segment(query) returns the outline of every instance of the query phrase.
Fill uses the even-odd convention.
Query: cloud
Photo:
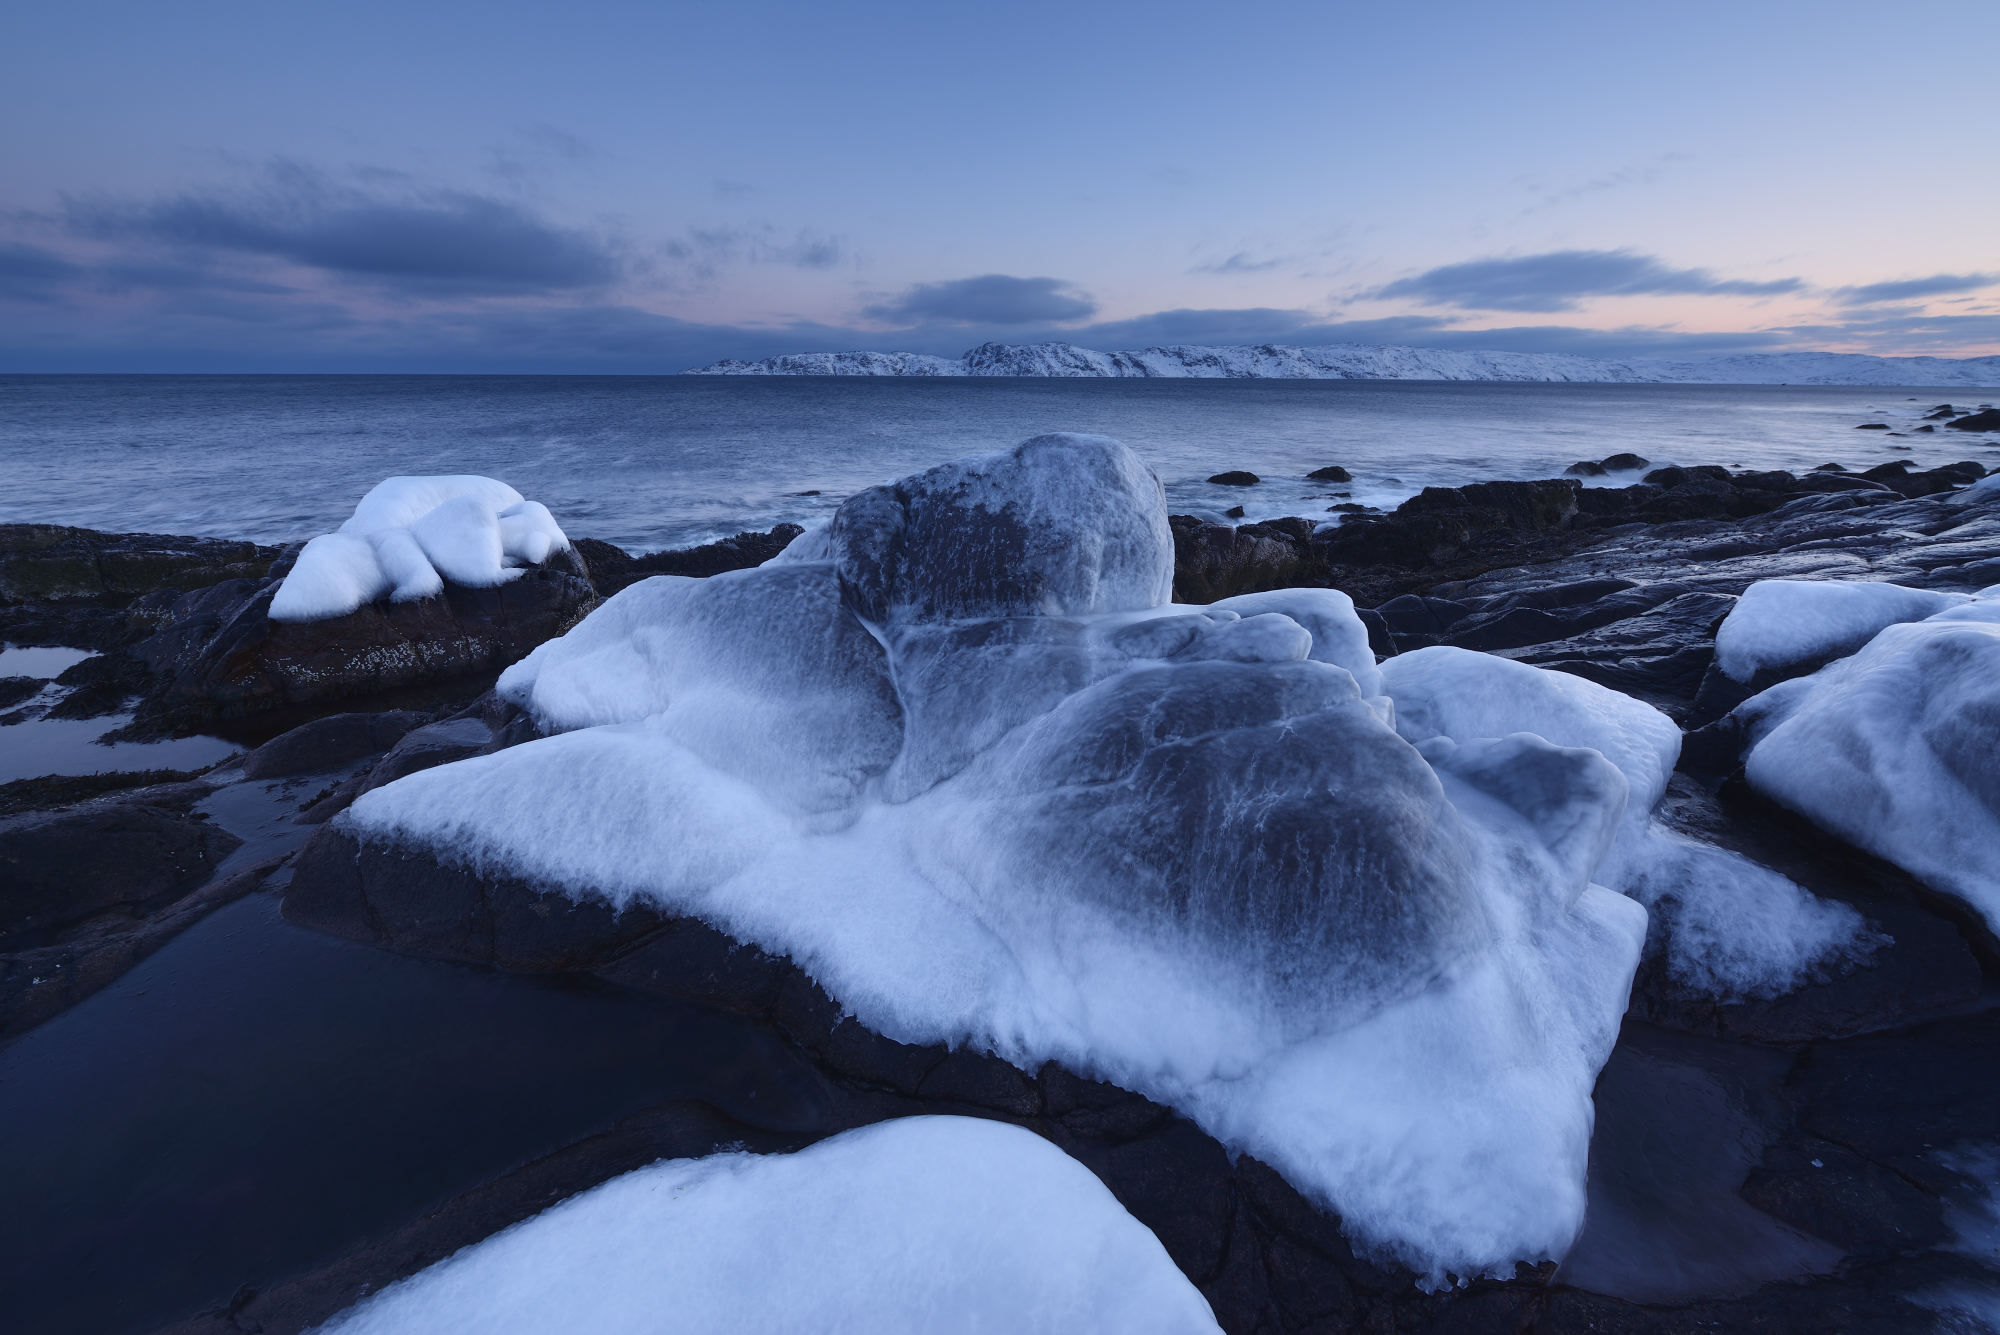
[[[1238,252],[1219,262],[1198,266],[1187,272],[1220,274],[1262,272],[1278,267],[1284,261],[1280,259],[1253,261],[1247,252]]]
[[[41,247],[23,244],[0,243],[0,297],[21,301],[41,302],[59,299],[59,286],[77,279],[85,272],[81,267]]]
[[[1096,303],[1069,283],[1055,278],[1019,278],[997,273],[958,280],[917,284],[892,301],[867,307],[863,313],[870,319],[889,323],[914,324],[933,322],[963,325],[1015,325],[1068,322],[1095,314]]]
[[[67,200],[61,221],[73,236],[178,251],[276,260],[348,279],[362,279],[399,287],[474,293],[556,292],[604,286],[622,276],[623,259],[600,237],[545,221],[516,203],[471,192],[435,189],[385,195],[332,184],[315,172],[295,168],[270,172],[261,189],[241,193],[191,191],[140,202],[96,198]]]
[[[1976,290],[2000,283],[2000,273],[1942,274],[1836,289],[1832,296],[1842,305],[1864,305]]]
[[[1571,250],[1511,258],[1491,258],[1443,266],[1386,285],[1364,295],[1377,299],[1412,298],[1423,304],[1467,309],[1548,312],[1574,310],[1584,297],[1671,294],[1770,296],[1803,290],[1807,284],[1795,277],[1762,283],[1715,279],[1706,269],[1671,269],[1655,258],[1628,251],[1589,251]]]

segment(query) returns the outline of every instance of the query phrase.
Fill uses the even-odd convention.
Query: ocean
[[[2000,466],[2000,437],[1913,433],[1919,416],[1952,391],[1869,387],[1571,384],[1486,382],[657,376],[0,376],[0,520],[288,542],[334,529],[375,482],[395,474],[477,473],[499,478],[548,505],[571,536],[603,538],[635,552],[688,545],[742,530],[821,518],[855,490],[970,453],[1006,447],[1046,430],[1100,431],[1130,443],[1162,476],[1173,512],[1218,517],[1240,504],[1247,519],[1318,513],[1343,502],[1389,507],[1426,485],[1559,475],[1572,462],[1632,451],[1655,462],[1804,470],[1829,460],[1860,468],[1901,456],[1924,466],[1968,458]],[[1265,479],[1255,488],[1217,487],[1204,479],[1225,470],[1248,470]],[[1308,483],[1304,474],[1335,463],[1351,471],[1353,484]],[[1893,431],[1856,431],[1863,422],[1887,422]]]

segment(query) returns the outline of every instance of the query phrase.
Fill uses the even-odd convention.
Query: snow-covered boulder
[[[1581,1222],[1593,1079],[1614,1042],[1646,925],[1641,907],[1590,882],[1618,833],[1631,780],[1595,750],[1527,734],[1405,740],[1351,604],[1337,592],[1293,590],[1200,609],[1167,604],[1172,558],[1158,480],[1122,445],[1101,437],[1052,436],[860,494],[841,508],[821,545],[739,576],[635,585],[508,675],[501,689],[557,735],[401,780],[363,796],[337,828],[353,837],[604,904],[699,920],[801,967],[870,1030],[907,1044],[975,1044],[1031,1070],[1050,1060],[1174,1106],[1340,1214],[1358,1243],[1440,1279],[1563,1254]]]
[[[1716,632],[1716,665],[1735,682],[1749,683],[1757,673],[1819,663],[1855,652],[1888,625],[1921,620],[1967,601],[1969,595],[1855,580],[1808,581],[1775,579],[1751,583]]]
[[[417,1335],[591,1332],[595,1335],[711,1335],[720,1331],[813,1332],[817,1335],[929,1335],[933,1332],[1174,1334],[1217,1331],[1209,1306],[1150,1231],[1131,1217],[1092,1173],[1036,1135],[1009,1125],[957,1117],[913,1117],[853,1130],[787,1156],[729,1153],[659,1162],[594,1187],[383,1290],[320,1328],[330,1335]]]
[[[401,603],[440,596],[446,580],[468,588],[493,588],[518,577],[527,565],[539,565],[572,545],[544,505],[526,500],[507,484],[479,476],[390,477],[369,491],[338,531],[309,540],[271,601],[269,616],[276,621],[305,622],[341,617],[383,597]]]
[[[1966,901],[2000,932],[2000,585],[1920,621],[1889,625],[1852,656],[1763,692],[1736,710],[1753,738],[1744,773],[1754,786],[1849,842],[1899,865],[1927,884]]]
[[[1597,881],[1646,905],[1670,977],[1685,987],[1726,1000],[1780,995],[1806,982],[1826,965],[1865,955],[1874,940],[1859,915],[1845,905],[1821,899],[1782,876],[1739,855],[1666,830],[1653,817],[1677,762],[1682,734],[1670,719],[1649,705],[1580,677],[1457,648],[1435,646],[1392,658],[1382,665],[1383,689],[1394,699],[1397,730],[1420,745],[1440,736],[1460,741],[1526,731],[1560,746],[1590,748],[1614,764],[1628,780],[1631,795],[1615,840],[1596,872]]]

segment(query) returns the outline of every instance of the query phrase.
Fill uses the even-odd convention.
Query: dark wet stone
[[[1314,567],[1310,521],[1232,527],[1207,523],[1191,516],[1171,516],[1170,525],[1175,551],[1174,602],[1204,604],[1240,594],[1294,586],[1308,578]],[[1299,536],[1299,526],[1305,529],[1304,539]]]
[[[770,955],[757,947],[742,944],[695,919],[672,919],[633,948],[594,970],[602,978],[623,985],[662,993],[740,1013],[765,1014],[772,1011],[792,966],[782,957]]]
[[[1225,516],[1231,518],[1241,518],[1245,517],[1246,512],[1243,506],[1237,506],[1225,511]]]
[[[426,721],[422,715],[406,711],[387,711],[380,713],[349,713],[329,716],[292,729],[251,752],[242,762],[242,772],[247,779],[264,779],[335,768],[393,747],[409,732]]]
[[[1604,476],[1608,470],[1601,464],[1590,461],[1579,461],[1564,469],[1565,475],[1582,477],[1587,476]]]
[[[1985,432],[2000,431],[2000,409],[1987,409],[1982,411],[1957,417],[1947,424],[1954,429]]]
[[[1236,487],[1257,486],[1261,480],[1256,474],[1246,471],[1234,470],[1220,473],[1210,477],[1206,480],[1212,484]]]
[[[1643,479],[1645,483],[1667,489],[1681,485],[1691,479],[1688,470],[1675,466],[1668,466],[1648,472]]]
[[[995,1056],[960,1047],[931,1068],[921,1081],[916,1092],[920,1098],[939,1102],[970,1105],[1021,1118],[1033,1117],[1041,1111],[1042,1098],[1036,1085],[1010,1064]]]
[[[1231,1167],[1224,1149],[1191,1122],[1176,1118],[1158,1131],[1111,1149],[1084,1148],[1076,1155],[1099,1175],[1131,1214],[1154,1232],[1178,1267],[1199,1286],[1214,1278],[1223,1260],[1232,1213]]]
[[[37,695],[51,680],[22,676],[0,678],[0,709],[10,708]]]
[[[172,789],[175,794],[183,796],[196,790],[181,787],[205,771],[153,771],[117,771],[81,776],[52,775],[13,781],[0,785],[0,816],[33,810],[46,810],[70,806],[111,792],[141,788]]]
[[[620,912],[601,900],[571,901],[560,894],[539,892],[522,881],[482,876],[400,848],[362,842],[353,832],[336,825],[320,829],[300,852],[283,906],[287,920],[348,939],[420,955],[490,964],[510,971],[531,973],[587,970],[609,961],[666,922],[662,915],[639,906]]]
[[[1944,1222],[1942,1200],[1919,1189],[1894,1172],[1835,1143],[1811,1137],[1797,1137],[1769,1148],[1761,1165],[1752,1170],[1739,1192],[1747,1202],[1800,1230],[1818,1236],[1852,1254],[1876,1254],[1920,1250],[1950,1241],[1951,1233]]]
[[[112,607],[124,607],[133,597],[163,588],[189,590],[236,578],[261,578],[282,549],[229,540],[146,534],[115,534],[53,525],[0,524],[0,604],[85,600]]]
[[[1848,470],[1842,465],[1835,462],[1827,462],[1815,467],[1812,471],[1816,473],[1825,472],[1844,473]]]
[[[1631,695],[1675,714],[1689,708],[1711,663],[1715,630],[1734,604],[1732,596],[1701,591],[1673,592],[1686,586],[1670,583],[1650,587],[1647,594],[1660,596],[1663,601],[1622,617],[1606,618],[1598,627],[1552,641],[1498,651],[1504,657],[1569,673]]]
[[[1343,467],[1337,466],[1329,466],[1311,472],[1306,475],[1309,480],[1344,483],[1353,481],[1351,473]]]
[[[178,785],[169,790],[154,790],[155,800],[104,798],[58,812],[30,812],[0,819],[0,862],[7,870],[0,882],[0,936],[15,938],[76,922],[110,909],[144,910],[171,902],[205,882],[224,858],[243,841],[182,809],[207,791],[196,785]]]
[[[1867,423],[1858,425],[1855,429],[1866,430],[1881,430],[1886,431],[1890,429],[1887,423]]]
[[[1630,471],[1647,467],[1650,461],[1634,453],[1626,452],[1612,455],[1600,461],[1601,465],[1608,471]]]

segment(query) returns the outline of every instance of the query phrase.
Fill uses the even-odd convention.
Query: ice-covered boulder
[[[1736,854],[1666,830],[1653,817],[1678,759],[1682,734],[1669,718],[1649,705],[1577,676],[1470,651],[1438,645],[1395,657],[1382,664],[1384,687],[1395,703],[1397,729],[1419,745],[1439,736],[1462,741],[1526,731],[1561,746],[1589,748],[1601,754],[1627,777],[1631,795],[1615,840],[1595,874],[1598,881],[1646,905],[1670,976],[1684,986],[1725,999],[1774,996],[1793,990],[1830,962],[1865,954],[1873,940],[1860,916],[1844,905],[1820,899],[1781,875]]]
[[[745,778],[809,811],[832,811],[850,806],[866,782],[890,766],[902,744],[901,712],[883,648],[842,604],[833,566],[825,562],[777,564],[700,579],[659,575],[617,593],[568,635],[549,641],[501,676],[498,693],[531,713],[544,732],[646,721],[723,773]]]
[[[1150,1231],[1131,1217],[1092,1173],[1031,1132],[999,1123],[954,1117],[915,1117],[851,1131],[790,1155],[727,1154],[664,1161],[613,1179],[388,1287],[320,1328],[330,1335],[587,1331],[605,1335],[746,1331],[868,1335],[925,1335],[940,1331],[1062,1335],[1081,1331],[1159,1335],[1217,1331],[1209,1306]]]
[[[1010,450],[957,461],[854,495],[836,513],[827,538],[845,593],[858,614],[875,623],[895,624],[979,617],[1077,614],[1145,609],[1169,601],[1174,558],[1162,485],[1135,453],[1110,437],[1059,433],[1035,437]]]
[[[1749,683],[1758,672],[1821,662],[1855,652],[1888,625],[1921,620],[1968,600],[1969,595],[1855,580],[1811,581],[1773,579],[1751,583],[1716,632],[1716,665],[1735,681]]]
[[[1754,740],[1744,770],[1752,785],[1849,842],[1895,863],[1933,887],[1963,899],[2000,932],[2000,586],[1918,622],[1890,625],[1855,653],[1807,677],[1782,682],[1737,709]]]
[[[390,477],[371,490],[337,532],[309,540],[271,601],[269,617],[280,622],[309,622],[343,616],[379,599],[407,602],[440,596],[447,580],[467,588],[493,588],[518,577],[526,565],[538,565],[572,545],[547,509],[497,480],[476,476]]]
[[[1098,437],[1052,436],[860,494],[784,560],[703,582],[657,578],[630,588],[508,674],[500,689],[555,735],[400,780],[362,796],[337,827],[358,839],[599,902],[696,919],[802,967],[868,1029],[908,1044],[975,1044],[1031,1070],[1049,1059],[1172,1105],[1340,1213],[1357,1242],[1441,1279],[1563,1254],[1581,1221],[1593,1079],[1615,1040],[1646,923],[1638,904],[1590,884],[1636,784],[1595,750],[1520,728],[1409,743],[1345,595],[1294,589],[1197,609],[1166,603],[1172,558],[1158,482],[1121,444]]]

